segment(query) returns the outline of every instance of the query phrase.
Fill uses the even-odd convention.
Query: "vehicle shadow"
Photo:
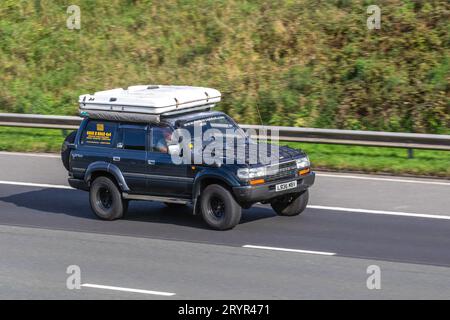
[[[76,190],[47,188],[38,190],[14,194],[0,198],[0,202],[9,203],[19,207],[26,208],[32,210],[26,214],[49,214],[49,213],[66,215],[84,219],[101,221],[92,212],[89,203],[88,193]],[[159,223],[176,225],[201,229],[210,229],[203,221],[199,215],[192,215],[192,206],[187,206],[174,209],[166,206],[162,203],[143,201],[131,201],[127,214],[120,220],[125,221],[139,221],[153,223]],[[240,224],[250,223],[262,219],[273,218],[276,214],[271,210],[259,207],[248,210],[243,210],[243,212]]]
[[[1,197],[0,202],[9,203],[13,204],[17,207],[31,209],[31,213],[36,214],[46,214],[50,213],[57,214],[61,214],[88,219],[97,219],[92,214],[90,209],[87,195],[79,191],[67,189],[61,189],[47,188],[38,190],[12,194],[12,195]]]

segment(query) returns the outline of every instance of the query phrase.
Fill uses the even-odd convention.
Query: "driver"
[[[168,128],[162,128],[161,131],[162,131],[162,135],[160,139],[159,138],[156,144],[155,143],[155,148],[158,152],[167,153],[168,153],[168,144],[172,139],[172,131]]]

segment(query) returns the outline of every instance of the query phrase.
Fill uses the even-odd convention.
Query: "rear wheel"
[[[309,198],[309,193],[307,189],[302,193],[290,194],[282,196],[276,198],[271,202],[271,206],[278,215],[285,216],[295,216],[301,214],[305,209],[307,205]]]
[[[214,184],[206,187],[201,194],[200,203],[201,213],[204,220],[211,228],[219,230],[225,230],[230,229],[237,225],[241,218],[241,208],[232,195],[229,190],[220,185]]]
[[[121,194],[117,186],[110,178],[102,176],[95,179],[92,184],[90,188],[90,204],[93,211],[100,219],[107,220],[113,220],[118,219],[122,217],[126,211],[128,207],[128,202],[122,200]]]

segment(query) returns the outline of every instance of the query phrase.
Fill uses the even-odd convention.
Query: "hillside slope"
[[[221,108],[243,123],[260,123],[257,107],[265,124],[297,126],[445,133],[450,132],[450,5],[448,1],[406,1],[394,0],[378,1],[382,14],[381,30],[367,30],[367,6],[374,1],[240,0],[168,0],[164,1],[116,0],[40,0],[29,1],[1,0],[0,5],[0,111],[30,113],[77,114],[76,100],[79,94],[134,84],[160,83],[201,85],[216,87],[225,94]],[[74,3],[81,7],[81,30],[70,30],[66,27],[67,7]]]

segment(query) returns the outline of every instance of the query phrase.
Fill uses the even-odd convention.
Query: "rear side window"
[[[136,150],[140,150],[145,151],[146,147],[146,135],[147,131],[145,129],[123,128],[122,131],[122,147],[123,149]]]
[[[104,121],[98,121],[90,120],[83,131],[81,137],[81,141],[80,141],[82,145],[88,145],[104,147],[113,147],[115,137],[117,130],[117,123]]]

